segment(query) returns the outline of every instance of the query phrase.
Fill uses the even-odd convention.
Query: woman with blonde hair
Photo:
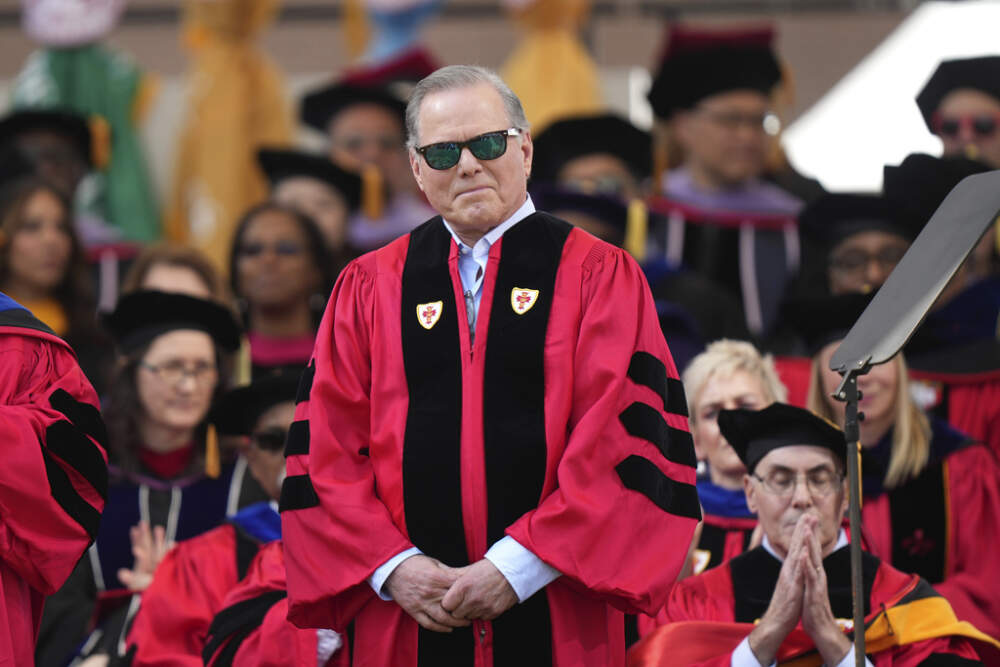
[[[861,425],[863,505],[862,528],[866,549],[901,570],[921,575],[949,600],[960,620],[967,620],[990,635],[1000,635],[1000,577],[989,553],[1000,541],[1000,469],[990,450],[941,420],[925,415],[911,396],[906,364],[901,353],[887,363],[876,366],[859,378]],[[831,398],[842,377],[829,369],[829,361],[845,335],[870,301],[871,295],[849,294],[820,300],[803,309],[798,318],[813,359],[808,408],[838,424],[844,424],[844,404]]]
[[[750,342],[722,339],[711,344],[691,361],[681,376],[688,401],[689,422],[696,453],[703,471],[699,476],[697,486],[704,517],[698,544],[694,552],[693,574],[718,565],[745,551],[750,544],[757,519],[746,505],[743,482],[746,468],[719,430],[716,419],[720,409],[762,409],[772,403],[786,401],[787,391],[779,380],[771,356],[763,356]]]

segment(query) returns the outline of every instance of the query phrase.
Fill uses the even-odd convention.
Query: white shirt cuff
[[[385,582],[391,574],[403,561],[412,556],[423,553],[416,547],[412,547],[401,552],[387,561],[375,570],[372,575],[368,578],[368,582],[381,599],[388,601],[393,599],[388,593],[382,590]]]
[[[854,646],[852,642],[849,652],[844,657],[835,667],[852,667],[855,663],[855,655]],[[866,655],[865,662],[866,667],[874,667]]]
[[[504,576],[515,592],[521,603],[561,575],[559,571],[547,564],[511,537],[505,536],[490,547],[485,556]]]
[[[731,655],[731,667],[763,667],[752,651],[749,645],[749,635],[737,646]],[[767,667],[775,667],[776,662],[772,662]]]

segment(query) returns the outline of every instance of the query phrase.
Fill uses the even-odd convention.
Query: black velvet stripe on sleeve
[[[658,358],[647,352],[639,351],[633,354],[628,371],[628,377],[637,384],[647,387],[661,397],[664,411],[686,417],[688,416],[686,400],[682,383],[676,379],[668,377],[666,367]]]
[[[279,512],[307,509],[318,506],[321,502],[312,484],[308,474],[287,476],[283,482],[279,504]]]
[[[921,667],[969,667],[983,665],[983,661],[968,659],[954,654],[934,653],[924,658],[920,663]]]
[[[545,479],[547,460],[544,363],[546,335],[563,247],[572,228],[569,224],[545,214],[537,213],[520,222],[504,234],[490,315],[484,367],[484,442],[487,488],[487,540],[490,545],[502,538],[507,527],[539,504]],[[524,665],[524,646],[532,646],[532,653],[551,659],[551,625],[547,597],[543,592],[514,607],[493,622],[494,644],[494,665]],[[538,295],[530,309],[519,315],[511,305],[514,289],[537,290]]]
[[[108,474],[107,465],[100,451],[82,431],[68,421],[56,421],[46,428],[45,443],[49,450],[69,465],[85,478],[100,495],[102,499],[107,499],[108,487]]]
[[[310,428],[308,420],[298,420],[292,422],[288,431],[285,450],[285,456],[302,455],[308,454],[310,450]]]
[[[629,435],[647,440],[658,448],[665,458],[673,462],[694,468],[697,464],[694,452],[692,436],[686,431],[669,426],[658,410],[640,402],[634,402],[620,414],[619,418]]]
[[[107,431],[99,410],[95,406],[76,400],[73,396],[63,389],[58,389],[52,393],[49,399],[50,404],[53,408],[61,413],[81,431],[95,440],[98,444],[107,449],[108,441]]]
[[[920,575],[933,584],[942,581],[945,575],[948,523],[946,494],[943,464],[930,464],[915,478],[889,492],[889,507],[892,541],[892,565],[899,570]]]
[[[440,218],[435,218],[414,230],[411,234],[403,271],[400,314],[403,357],[409,400],[404,439],[402,472],[405,519],[409,539],[425,553],[453,567],[468,564],[462,509],[461,470],[462,371],[458,312],[448,265],[448,259],[452,241]],[[443,634],[420,628],[418,632],[418,665],[472,664],[474,647],[471,626]],[[441,302],[440,316],[430,328],[425,328],[418,317],[418,306]]]
[[[701,510],[695,486],[674,480],[666,475],[651,461],[641,456],[631,455],[617,465],[615,469],[625,487],[642,494],[664,511],[675,515],[701,519]]]
[[[229,640],[225,654],[218,655],[215,665],[230,665],[240,643],[254,629],[260,626],[268,611],[278,602],[288,596],[286,591],[271,591],[250,599],[239,602],[224,609],[215,616],[208,630],[208,639],[202,653],[204,663],[208,664],[221,646]]]
[[[296,404],[308,401],[315,376],[315,359],[312,359],[302,374],[297,391],[295,399]]]
[[[40,443],[50,489],[53,497],[56,501],[71,518],[81,525],[91,538],[95,538],[100,526],[100,512],[82,498],[73,486],[71,480],[66,472],[48,451],[44,443]]]

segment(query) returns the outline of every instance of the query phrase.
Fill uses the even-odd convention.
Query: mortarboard
[[[152,290],[139,290],[122,296],[114,311],[104,316],[104,322],[120,349],[126,353],[136,350],[149,343],[158,336],[173,330],[188,329],[203,331],[211,336],[217,345],[228,351],[235,351],[240,347],[241,329],[234,316],[227,308],[215,302],[179,293],[169,293]]]
[[[831,193],[822,196],[807,205],[799,215],[799,228],[804,235],[817,241],[827,248],[831,248],[850,236],[863,231],[883,231],[911,241],[918,235],[922,225],[903,215],[881,196],[863,194]]]
[[[897,166],[885,166],[883,172],[883,195],[898,214],[909,219],[907,224],[916,226],[918,233],[932,216],[945,198],[958,183],[968,176],[988,171],[990,167],[980,162],[961,157],[939,158],[924,154],[910,154]]]
[[[942,61],[917,96],[916,102],[929,130],[933,133],[933,117],[944,98],[955,89],[968,88],[981,91],[995,98],[1000,102],[1000,56],[987,56],[982,57]]]
[[[19,134],[39,130],[48,130],[67,137],[75,146],[83,160],[90,166],[94,166],[91,131],[86,117],[73,111],[54,109],[32,109],[16,109],[0,119],[0,146],[10,145]]]
[[[384,108],[399,118],[400,125],[404,124],[406,103],[383,86],[364,86],[347,83],[336,83],[307,93],[301,103],[300,115],[303,122],[325,134],[332,118],[345,109],[360,104],[373,104]]]
[[[213,409],[212,420],[221,435],[250,435],[256,422],[266,410],[281,403],[294,401],[303,369],[283,369],[254,380],[251,384],[231,390],[221,397]]]
[[[361,176],[339,167],[325,157],[291,149],[262,149],[257,152],[258,162],[271,185],[272,189],[285,179],[297,177],[307,177],[323,182],[338,191],[345,199],[349,208],[353,210],[359,206],[361,197]]]
[[[648,95],[655,116],[668,119],[675,111],[691,108],[704,98],[718,93],[736,90],[756,90],[767,96],[781,79],[781,70],[772,47],[773,31],[769,28],[734,31],[714,31],[675,26],[669,29],[667,45]]]
[[[842,463],[846,464],[846,450],[844,433],[830,422],[805,409],[782,403],[774,403],[761,410],[736,409],[719,411],[718,425],[721,432],[746,467],[749,474],[753,473],[758,463],[772,450],[787,446],[806,445],[822,447],[829,450]]]
[[[534,150],[532,169],[532,178],[537,181],[555,183],[560,170],[570,161],[576,158],[593,154],[609,154],[623,161],[629,170],[639,181],[651,176],[652,150],[650,133],[641,130],[625,119],[615,114],[602,114],[561,119],[551,124],[533,140]]]

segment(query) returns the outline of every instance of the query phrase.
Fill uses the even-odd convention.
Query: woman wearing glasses
[[[91,650],[113,653],[125,623],[138,607],[139,597],[131,595],[145,588],[156,565],[171,544],[213,528],[236,509],[240,489],[233,482],[233,464],[221,462],[214,429],[208,425],[208,411],[221,388],[220,378],[228,377],[229,356],[239,347],[240,329],[231,312],[216,303],[185,295],[139,290],[123,297],[106,322],[120,352],[105,412],[109,438],[110,486],[97,540],[63,588],[46,604],[46,616],[39,642],[39,664],[64,664],[78,645],[98,603],[100,641]]]
[[[336,274],[329,252],[318,227],[310,218],[286,206],[269,202],[254,207],[244,215],[235,232],[230,257],[230,273],[233,291],[242,312],[247,329],[254,377],[276,368],[304,368],[311,356],[318,324]]]
[[[863,534],[866,549],[901,570],[921,575],[949,600],[960,619],[967,620],[994,637],[1000,634],[1000,577],[997,573],[995,548],[1000,542],[1000,471],[990,450],[940,420],[923,414],[911,395],[906,365],[901,354],[891,361],[874,367],[859,379],[860,409],[865,416],[861,424],[863,495]],[[838,424],[844,423],[844,404],[831,398],[842,377],[829,369],[829,361],[845,335],[867,305],[869,296],[846,295],[816,302],[813,311],[802,319],[810,324],[807,333],[813,360],[808,408]]]

